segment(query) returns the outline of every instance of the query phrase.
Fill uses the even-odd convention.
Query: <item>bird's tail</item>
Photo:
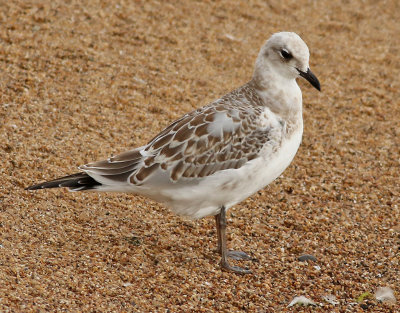
[[[90,176],[83,172],[78,173],[56,179],[38,184],[25,188],[25,190],[35,190],[40,189],[51,188],[68,187],[72,191],[88,190],[95,189],[102,184],[98,182]]]

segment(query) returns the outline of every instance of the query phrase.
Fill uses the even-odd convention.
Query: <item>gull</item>
[[[229,264],[228,257],[237,260],[247,260],[252,258],[244,252],[228,250],[226,238],[226,213],[229,208],[247,198],[272,182],[289,166],[297,151],[301,141],[303,130],[302,107],[302,93],[295,79],[303,77],[320,92],[320,83],[309,67],[309,51],[307,45],[295,32],[280,32],[272,35],[261,48],[256,60],[253,74],[250,81],[213,102],[205,106],[184,115],[163,130],[145,145],[103,160],[81,166],[78,173],[28,187],[27,190],[66,187],[73,192],[86,190],[112,192],[123,192],[146,196],[152,199],[165,204],[177,214],[194,219],[210,216],[215,216],[218,241],[217,251],[221,256],[221,269],[242,274],[251,273],[251,270]]]

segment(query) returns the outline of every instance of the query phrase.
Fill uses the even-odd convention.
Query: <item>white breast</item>
[[[257,159],[240,169],[241,173],[236,173],[237,177],[241,177],[238,179],[233,179],[229,186],[233,187],[230,191],[230,200],[225,205],[226,207],[230,207],[242,201],[266,186],[279,177],[292,161],[296,153],[301,142],[302,133],[302,129],[292,134],[290,138],[284,140],[279,150],[271,154],[268,150],[262,153],[262,157]]]
[[[218,172],[208,177],[205,177],[195,182],[187,182],[183,181],[158,190],[143,190],[139,193],[145,194],[154,199],[166,203],[176,214],[187,216],[194,219],[206,216],[218,214],[221,206],[228,208],[240,202],[263,188],[277,178],[289,165],[293,159],[297,151],[301,141],[302,133],[302,125],[288,138],[283,139],[279,148],[274,150],[271,147],[265,146],[259,158],[254,159],[238,169],[231,169]]]

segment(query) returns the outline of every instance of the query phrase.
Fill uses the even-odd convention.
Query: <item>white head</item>
[[[301,38],[296,33],[290,32],[280,32],[272,35],[266,42],[261,49],[257,58],[253,77],[260,86],[261,88],[264,84],[268,85],[268,83],[275,75],[279,75],[285,79],[295,79],[300,76],[304,77],[307,80],[317,89],[320,90],[320,84],[317,78],[309,69],[309,51],[307,46]]]

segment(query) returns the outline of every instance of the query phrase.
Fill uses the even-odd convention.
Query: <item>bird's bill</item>
[[[304,72],[297,69],[301,77],[305,78],[310,84],[318,90],[321,91],[320,83],[317,77],[313,74],[309,68],[308,67],[307,72]]]

